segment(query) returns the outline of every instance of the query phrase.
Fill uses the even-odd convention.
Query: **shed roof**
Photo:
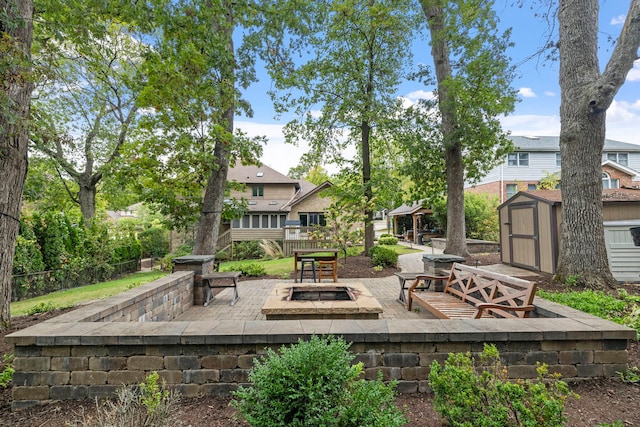
[[[621,188],[617,189],[603,189],[602,196],[603,203],[624,202],[640,202],[640,190],[636,189]],[[549,204],[560,204],[562,201],[562,192],[559,190],[533,190],[529,191],[521,191],[498,207],[498,209],[508,204],[516,196],[522,194]]]

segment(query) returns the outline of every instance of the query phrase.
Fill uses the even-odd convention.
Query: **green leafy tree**
[[[547,173],[539,180],[539,182],[536,187],[537,190],[557,190],[560,182],[560,172]]]
[[[240,96],[239,88],[246,88],[254,79],[254,57],[245,54],[242,46],[236,50],[232,33],[253,19],[255,12],[248,3],[226,0],[215,2],[205,0],[189,1],[172,1],[158,0],[150,2],[150,12],[159,31],[153,34],[154,52],[147,56],[146,71],[149,82],[143,94],[143,104],[150,113],[145,118],[145,132],[134,145],[129,147],[125,159],[129,166],[129,180],[140,184],[137,189],[145,201],[155,206],[172,220],[174,226],[184,228],[198,224],[193,252],[197,254],[214,254],[220,225],[225,209],[225,187],[228,168],[238,159],[247,162],[256,162],[261,155],[263,138],[249,138],[234,129],[234,116],[241,112],[249,116],[253,115],[250,107]]]
[[[366,199],[364,206],[370,210],[374,193],[371,166],[373,142],[383,121],[395,116],[399,106],[396,96],[396,90],[410,62],[406,47],[410,44],[417,24],[418,11],[412,1],[368,0],[343,0],[331,2],[309,2],[300,14],[300,22],[286,22],[282,29],[289,32],[270,37],[263,37],[264,55],[278,91],[275,97],[277,112],[294,111],[299,116],[285,126],[285,136],[288,142],[296,144],[300,141],[308,141],[310,148],[307,159],[312,164],[334,163],[358,172],[362,183],[360,196]],[[373,211],[367,210],[365,224],[365,249],[373,245]],[[344,151],[348,146],[356,148],[357,160],[345,158]],[[299,65],[292,58],[296,55],[310,58]],[[287,40],[292,42],[288,45],[283,45]]]
[[[421,5],[429,28],[431,52],[434,64],[437,90],[434,99],[426,99],[407,112],[407,133],[398,137],[407,149],[407,171],[416,183],[416,200],[434,198],[447,192],[447,242],[446,253],[468,256],[465,237],[464,186],[465,178],[472,181],[479,178],[505,155],[512,145],[501,129],[498,117],[513,111],[517,93],[511,86],[515,73],[506,54],[510,32],[500,32],[497,27],[497,17],[493,9],[493,3],[461,0],[449,2],[442,0],[421,0]],[[422,70],[416,75],[430,85],[431,81],[428,70]]]
[[[330,238],[335,246],[343,253],[345,264],[347,261],[347,250],[351,245],[360,243],[362,239],[361,229],[359,226],[365,218],[363,213],[364,209],[361,203],[363,203],[352,197],[344,197],[344,193],[340,193],[343,194],[335,196],[330,206],[325,212],[326,228]]]
[[[58,14],[49,11],[65,7],[57,0],[40,0],[43,12],[35,27],[36,42],[34,49],[40,75],[33,104],[34,112],[34,131],[31,137],[33,147],[53,160],[57,173],[56,178],[62,181],[70,199],[80,206],[85,222],[89,223],[96,213],[96,196],[105,173],[109,175],[123,145],[135,131],[138,118],[138,99],[145,80],[140,71],[147,45],[132,35],[135,30],[124,21],[122,16],[116,16],[102,9],[101,5],[90,2],[84,9],[93,10],[96,21],[85,27],[87,17],[72,13],[61,22],[56,21]],[[75,30],[82,25],[86,32]]]

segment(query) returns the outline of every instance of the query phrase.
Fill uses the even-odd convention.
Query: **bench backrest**
[[[517,307],[532,305],[537,285],[533,282],[501,274],[483,270],[462,264],[454,263],[451,270],[449,278],[444,291],[476,306],[485,303],[499,304],[505,308],[491,308],[486,310],[494,316],[508,318],[523,317],[529,317],[529,312],[509,310],[508,307]]]

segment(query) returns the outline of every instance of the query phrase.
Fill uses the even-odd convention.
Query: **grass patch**
[[[550,292],[542,290],[538,290],[537,295],[545,299],[571,307],[634,329],[640,334],[640,296],[629,295],[625,290],[620,290],[617,297],[613,295],[600,291],[587,290],[583,291],[559,292]]]
[[[288,258],[283,258],[271,260],[244,260],[224,262],[220,264],[220,271],[242,271],[241,267],[244,265],[254,263],[258,264],[264,267],[267,275],[273,275],[283,277],[288,277],[291,272],[293,272],[293,257],[286,257]]]
[[[157,271],[136,273],[116,280],[105,282],[59,291],[29,299],[11,303],[10,308],[11,312],[11,316],[20,316],[58,309],[72,307],[85,302],[106,298],[117,294],[127,290],[152,281],[166,275],[167,273]]]

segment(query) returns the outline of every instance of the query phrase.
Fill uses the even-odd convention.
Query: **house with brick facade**
[[[329,189],[332,185],[329,181],[316,185],[303,179],[293,179],[266,166],[248,166],[239,165],[229,170],[227,180],[242,184],[242,189],[231,190],[230,197],[246,200],[248,209],[241,218],[235,218],[221,227],[218,247],[225,247],[221,240],[234,241],[241,241],[260,240],[264,239],[281,241],[285,239],[285,227],[290,226],[298,227],[297,237],[304,236],[304,231],[316,225],[325,226],[325,212],[331,204],[331,199],[325,190]]]
[[[497,195],[502,203],[520,191],[528,191],[535,190],[541,179],[551,174],[558,173],[561,182],[559,136],[509,136],[516,148],[512,153],[508,154],[503,163],[489,171],[487,175],[476,183],[466,183],[465,188],[466,192],[488,193]],[[640,145],[633,144],[607,139],[604,145],[602,161],[602,176],[603,188],[640,188]]]

